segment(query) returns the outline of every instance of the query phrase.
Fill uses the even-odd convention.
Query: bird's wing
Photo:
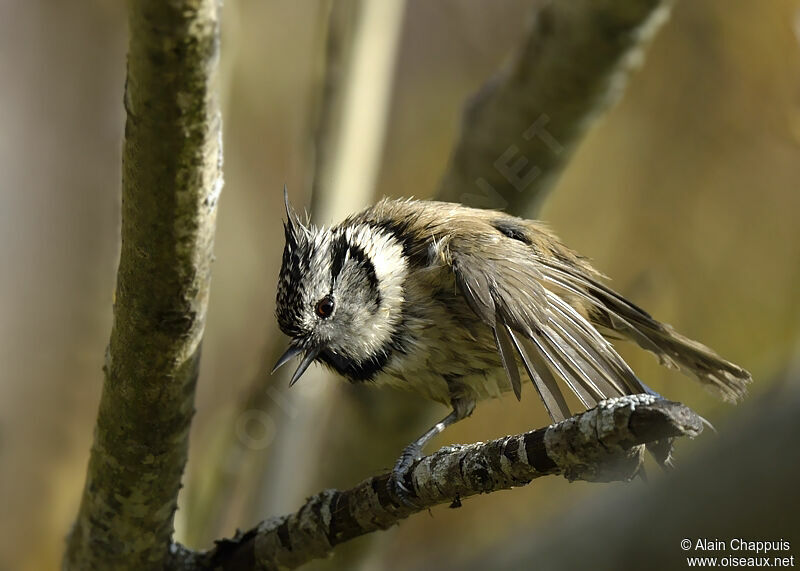
[[[724,359],[711,349],[700,343],[682,336],[670,326],[656,320],[643,310],[587,273],[555,259],[540,259],[538,265],[541,273],[547,283],[560,288],[579,299],[587,309],[591,321],[607,335],[621,334],[657,356],[662,364],[677,369],[696,378],[726,400],[736,402],[746,394],[746,387],[752,378],[747,371]]]
[[[521,362],[553,420],[562,420],[571,414],[559,386],[559,381],[565,383],[587,409],[605,398],[646,391],[633,372],[608,342],[582,314],[572,306],[562,290],[550,287],[539,262],[525,243],[489,234],[472,233],[468,236],[455,236],[449,239],[443,254],[446,262],[450,264],[458,287],[472,310],[493,330],[498,351],[515,393],[519,399],[519,376],[517,361]]]

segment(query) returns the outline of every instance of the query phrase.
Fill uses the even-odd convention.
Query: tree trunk
[[[80,511],[69,538],[64,561],[64,569],[163,569],[169,553],[173,529],[173,517],[185,462],[208,296],[217,204],[222,185],[221,123],[215,84],[219,47],[219,6],[216,0],[131,0],[128,5],[130,36],[125,102],[127,116],[123,157],[121,250],[114,307],[114,321],[105,364],[105,379]]]

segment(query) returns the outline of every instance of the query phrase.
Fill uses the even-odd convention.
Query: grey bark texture
[[[556,0],[536,2],[525,38],[508,65],[486,83],[467,104],[462,120],[462,128],[437,195],[438,199],[479,207],[502,208],[515,215],[532,216],[594,118],[621,95],[630,70],[643,59],[643,47],[668,16],[671,2],[663,0]]]
[[[597,407],[549,427],[484,443],[446,447],[414,464],[404,475],[404,481],[411,491],[412,506],[389,492],[389,473],[369,478],[348,491],[326,490],[311,497],[296,513],[266,520],[256,527],[229,540],[220,540],[212,551],[200,554],[176,547],[174,568],[202,570],[270,570],[295,568],[313,559],[327,556],[336,545],[365,534],[390,527],[411,515],[442,503],[451,503],[451,507],[459,507],[463,498],[524,485],[541,476],[561,474],[569,479],[602,482],[629,480],[639,473],[645,443],[662,442],[678,436],[695,436],[702,431],[702,420],[684,405],[646,395],[635,395],[601,402]]]
[[[114,320],[105,366],[105,378],[85,486],[77,519],[70,535],[63,564],[65,569],[163,569],[170,547],[176,503],[187,454],[188,438],[208,296],[217,203],[222,186],[221,122],[215,84],[219,47],[219,6],[216,0],[132,0],[127,4],[130,34],[125,103],[127,114],[123,155],[121,249],[114,306]]]

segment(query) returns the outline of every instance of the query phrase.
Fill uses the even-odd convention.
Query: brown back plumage
[[[606,338],[625,337],[657,355],[661,363],[692,375],[727,401],[736,401],[745,394],[750,373],[718,356],[712,349],[682,336],[603,284],[603,277],[588,261],[563,245],[544,225],[493,211],[479,210],[446,203],[407,201],[384,201],[351,219],[389,228],[406,239],[407,256],[431,263],[440,262],[451,268],[455,281],[470,308],[493,331],[495,343],[514,392],[519,399],[521,383],[518,364],[523,367],[555,422],[571,415],[557,381],[564,382],[587,408],[606,398],[650,391],[636,376]]]

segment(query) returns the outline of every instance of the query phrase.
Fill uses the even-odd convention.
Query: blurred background
[[[623,354],[643,379],[667,397],[685,402],[714,423],[719,431],[757,405],[800,354],[800,191],[800,1],[695,0],[680,2],[649,48],[643,68],[633,74],[621,101],[593,126],[539,212],[568,244],[591,258],[621,292],[688,336],[701,340],[753,373],[752,397],[737,408],[718,402],[689,379],[659,367],[651,355],[624,347]],[[57,569],[65,535],[77,510],[103,377],[101,367],[111,323],[111,302],[117,258],[126,32],[124,6],[118,3],[4,0],[0,5],[0,508],[0,570]],[[268,370],[285,345],[274,319],[274,294],[283,243],[281,186],[286,182],[296,210],[310,206],[311,165],[321,158],[309,150],[319,112],[327,4],[322,2],[226,0],[221,75],[225,129],[225,186],[219,212],[212,291],[185,483],[176,520],[177,538],[192,547],[209,548],[213,540],[298,507],[304,498],[328,486],[348,486],[390,467],[403,445],[448,411],[410,395],[347,385],[317,369],[289,392],[284,377],[270,378]],[[364,174],[371,201],[381,196],[433,196],[458,132],[463,102],[504,62],[523,34],[531,1],[390,1],[398,13],[383,30],[388,91],[367,147],[355,153],[377,156],[376,168]],[[575,514],[595,497],[647,486],[642,482],[596,485],[546,478],[521,489],[470,499],[458,511],[442,506],[385,532],[354,541],[308,569],[387,569],[465,568],[537,530]],[[521,404],[511,396],[478,405],[475,415],[444,433],[433,445],[485,440],[546,425],[549,420],[532,391],[525,390]],[[715,437],[708,433],[695,441],[678,442],[678,461],[702,455]],[[334,196],[314,217],[332,223],[353,197]],[[348,188],[348,175],[321,176],[331,189]],[[676,546],[665,540],[664,553],[676,555]],[[652,487],[662,476],[650,469]]]

